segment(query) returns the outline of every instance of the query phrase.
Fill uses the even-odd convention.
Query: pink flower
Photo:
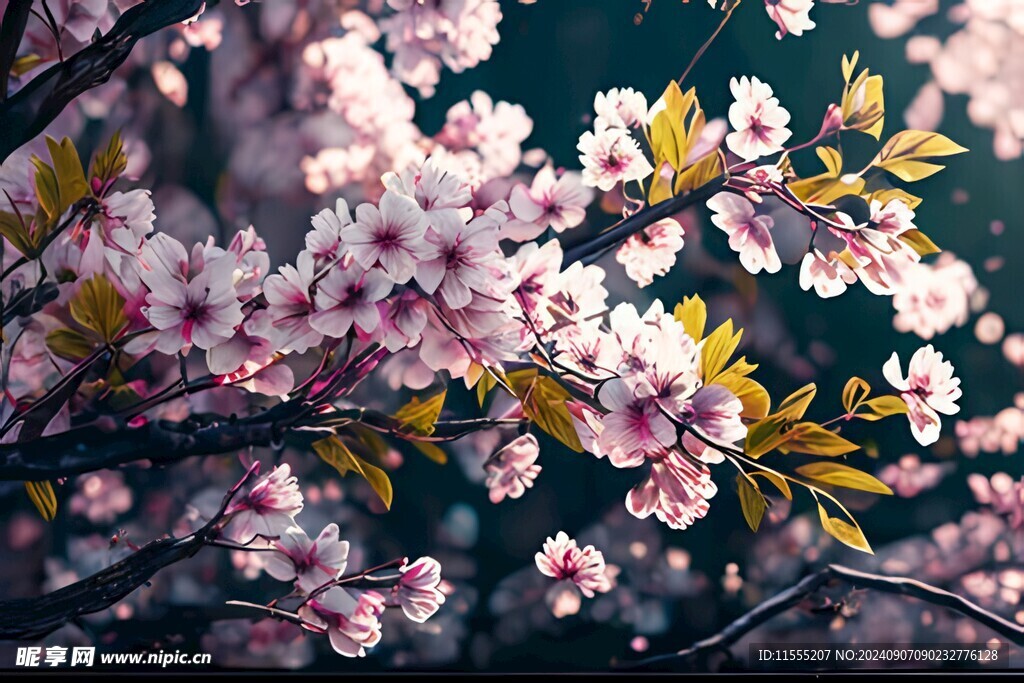
[[[374,591],[363,591],[356,595],[352,592],[340,587],[333,587],[299,609],[299,615],[311,627],[317,630],[326,631],[333,648],[337,653],[347,657],[364,657],[368,648],[372,648],[381,641],[381,627],[379,619],[385,608],[384,597]]]
[[[434,614],[445,601],[445,596],[438,588],[441,581],[441,567],[438,561],[428,556],[419,558],[411,564],[405,564],[400,568],[401,576],[397,585],[393,590],[398,602],[407,618],[416,623],[423,623]]]
[[[338,259],[345,251],[341,238],[341,230],[352,223],[347,203],[344,199],[337,199],[335,210],[325,209],[311,218],[311,224],[313,229],[308,232],[305,238],[306,249],[314,258],[314,264],[317,269],[322,268]]]
[[[729,246],[739,254],[739,260],[746,270],[752,274],[758,274],[762,269],[769,273],[777,273],[781,268],[781,263],[770,231],[774,224],[772,217],[756,215],[754,204],[744,197],[726,192],[721,192],[707,201],[707,207],[715,212],[711,219],[714,224],[729,235]]]
[[[333,523],[326,526],[315,540],[311,540],[304,530],[296,526],[289,527],[273,545],[277,552],[268,553],[265,568],[268,574],[280,581],[295,581],[298,588],[308,594],[345,572],[349,550],[349,541],[339,541],[339,527]]]
[[[577,148],[581,153],[579,158],[584,167],[582,174],[582,181],[585,186],[597,187],[603,191],[609,191],[619,182],[639,181],[649,176],[655,170],[641,151],[637,142],[626,129],[607,129],[595,132],[588,131],[581,135]]]
[[[685,404],[680,412],[681,422],[697,433],[702,439],[688,430],[682,437],[682,444],[687,451],[708,463],[718,463],[723,461],[724,456],[716,449],[706,444],[705,439],[724,446],[733,444],[745,438],[747,429],[740,417],[743,407],[741,401],[727,388],[719,384],[711,384],[698,389],[690,400]]]
[[[709,499],[717,493],[717,488],[710,478],[710,472],[704,463],[697,463],[679,453],[671,451],[667,458],[653,464],[648,478],[637,485],[628,493],[626,504],[631,514],[642,519],[654,514],[656,518],[674,529],[685,529],[706,515],[710,507]]]
[[[768,16],[779,26],[775,36],[780,40],[786,35],[790,33],[796,36],[801,36],[805,30],[812,30],[816,25],[809,17],[809,13],[814,4],[814,0],[764,0]]]
[[[878,478],[892,489],[898,496],[906,498],[914,497],[923,491],[935,488],[951,468],[953,463],[922,463],[919,457],[915,454],[908,454],[901,457],[897,462],[886,466],[878,473]]]
[[[543,552],[538,552],[534,557],[540,573],[560,581],[565,580],[571,581],[585,597],[593,598],[596,592],[608,592],[613,586],[607,574],[603,554],[590,544],[581,550],[574,539],[569,538],[565,531],[560,531],[554,539],[548,537],[543,547]]]
[[[1017,530],[1024,527],[1024,477],[1019,481],[1015,480],[1008,474],[1004,472],[998,472],[988,479],[983,475],[974,473],[968,475],[967,482],[978,503],[990,505],[997,514],[1007,517],[1011,529]]]
[[[895,351],[883,367],[883,374],[893,387],[902,392],[901,396],[908,407],[912,433],[919,443],[925,447],[938,440],[941,424],[938,414],[953,415],[959,412],[959,408],[955,403],[963,394],[959,387],[960,379],[953,376],[954,369],[950,361],[943,361],[943,356],[930,345],[916,351],[909,363],[909,373],[906,379],[902,376],[899,359]]]
[[[608,128],[634,128],[644,123],[648,115],[647,101],[642,92],[635,91],[631,88],[613,88],[606,93],[599,92],[595,95],[594,106],[596,117],[594,123],[595,129],[600,130]]]
[[[616,260],[625,267],[626,274],[642,288],[652,284],[654,276],[665,276],[676,262],[676,255],[684,246],[684,229],[674,218],[667,218],[656,222],[628,239],[616,252]]]
[[[487,474],[486,485],[489,490],[489,497],[492,503],[497,504],[504,500],[506,496],[513,499],[518,499],[530,488],[541,470],[541,466],[535,464],[539,453],[539,445],[534,435],[526,434],[515,439],[493,455],[486,465]]]
[[[479,153],[479,170],[480,180],[505,177],[513,173],[520,164],[522,157],[521,143],[532,133],[533,123],[522,106],[502,101],[494,103],[491,97],[482,91],[474,91],[468,101],[462,101],[452,106],[447,113],[445,125],[434,140],[452,152],[464,152],[475,148]],[[462,173],[465,178],[472,174]]]
[[[970,316],[972,298],[979,289],[979,285],[969,264],[945,251],[933,264],[918,263],[909,265],[904,272],[903,283],[893,294],[893,306],[896,311],[893,321],[894,328],[901,332],[913,332],[923,339],[928,340],[951,329],[966,324]]]
[[[385,191],[377,207],[367,202],[356,207],[356,222],[341,228],[341,238],[356,261],[367,270],[379,265],[395,283],[404,284],[412,277],[424,248],[423,238],[426,225],[422,211],[415,201],[407,197],[391,191]]]
[[[457,214],[457,210],[472,203],[473,197],[471,188],[459,175],[442,167],[436,158],[430,157],[418,168],[412,167],[402,174],[388,173],[381,178],[388,189],[415,200],[426,215],[429,224],[437,227],[436,223]]]
[[[593,190],[583,186],[580,174],[575,172],[565,172],[558,179],[550,163],[537,172],[529,189],[519,184],[513,189],[508,202],[514,218],[501,227],[501,237],[521,242],[534,239],[549,227],[559,233],[582,224],[586,214],[586,208],[593,199]]]
[[[755,77],[749,78],[745,76],[740,79],[732,78],[730,82],[730,88],[735,99],[729,110],[729,122],[736,131],[726,136],[726,142],[729,149],[743,159],[749,161],[779,152],[792,134],[786,127],[790,120],[790,113],[780,106],[778,99],[774,97],[772,88]]]
[[[381,318],[376,303],[388,295],[393,287],[392,281],[380,270],[362,271],[353,264],[346,268],[337,266],[329,271],[326,277],[319,283],[314,301],[316,310],[309,319],[309,324],[312,329],[332,338],[343,338],[354,324],[358,331],[369,335],[380,326]]]
[[[420,260],[415,275],[417,283],[429,294],[436,292],[451,309],[460,309],[472,303],[474,295],[487,295],[492,287],[493,275],[491,267],[500,257],[497,226],[494,221],[485,215],[473,219],[466,225],[456,211],[436,217],[425,238],[426,245],[420,251]]]
[[[661,412],[654,398],[637,398],[623,379],[613,379],[603,385],[597,396],[602,405],[610,411],[602,419],[603,429],[598,439],[599,448],[606,453],[614,466],[624,468],[639,467],[648,457],[662,457],[677,441],[675,425]]]
[[[233,502],[226,510],[225,516],[230,520],[224,529],[224,535],[240,543],[249,543],[255,537],[271,538],[281,536],[286,530],[294,525],[294,517],[303,509],[303,500],[296,477],[291,476],[290,465],[282,464],[260,479],[252,488],[249,493]]]
[[[299,253],[295,267],[289,264],[281,267],[279,273],[268,276],[263,283],[263,291],[268,304],[268,311],[275,343],[279,351],[303,353],[311,347],[320,344],[324,335],[310,326],[310,317],[314,310],[313,301],[310,291],[314,281],[314,256],[312,252],[304,251]]]
[[[837,296],[846,291],[848,285],[856,282],[857,276],[847,265],[837,258],[826,258],[817,248],[805,255],[801,265],[799,281],[801,289],[808,291],[813,287],[816,293],[822,298],[829,298]]]

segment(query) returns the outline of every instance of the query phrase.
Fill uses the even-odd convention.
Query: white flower
[[[580,137],[577,149],[582,153],[579,158],[584,167],[582,178],[584,185],[609,191],[619,182],[639,181],[653,173],[653,168],[640,149],[636,140],[626,130],[617,128],[594,132],[587,131]]]
[[[311,540],[303,529],[293,526],[287,529],[273,545],[277,552],[268,553],[265,568],[268,574],[281,581],[296,581],[297,586],[308,594],[345,572],[349,551],[349,541],[339,541],[339,527],[333,523],[326,526],[315,540]]]
[[[596,115],[594,123],[595,129],[600,130],[607,128],[631,128],[636,127],[643,123],[648,115],[646,99],[642,92],[635,91],[631,88],[613,88],[606,93],[599,92],[595,95],[594,108]]]
[[[303,509],[303,500],[296,477],[292,476],[289,464],[282,464],[258,481],[248,494],[232,503],[225,512],[225,517],[230,519],[224,530],[225,536],[243,544],[251,542],[257,535],[266,538],[280,537],[286,530],[294,525],[294,517]]]
[[[738,253],[740,261],[746,270],[752,274],[758,274],[762,269],[769,273],[777,273],[781,268],[781,262],[777,253],[770,230],[775,224],[770,216],[757,216],[753,203],[744,197],[727,192],[722,192],[709,199],[706,206],[715,212],[711,219],[714,224],[729,235],[729,246]]]
[[[539,445],[535,436],[527,434],[515,439],[495,454],[486,466],[487,474],[486,485],[490,492],[489,497],[492,503],[498,504],[507,497],[518,499],[530,488],[541,470],[540,465],[535,464],[539,453]]]
[[[445,596],[438,588],[441,581],[441,567],[437,560],[430,557],[422,557],[411,563],[400,567],[401,577],[394,591],[405,616],[416,623],[423,623],[434,614],[445,601]]]
[[[781,151],[785,142],[791,137],[792,133],[785,126],[790,122],[790,113],[779,105],[778,99],[773,96],[772,88],[755,77],[749,78],[745,76],[740,79],[732,78],[730,82],[730,89],[736,101],[729,108],[729,122],[736,131],[726,136],[726,142],[730,150],[746,161],[749,161]]]
[[[367,649],[375,646],[381,640],[381,626],[379,618],[384,612],[385,606],[384,597],[374,591],[364,591],[357,594],[340,587],[333,587],[299,609],[299,616],[312,626],[327,633],[333,649],[338,653],[347,657],[364,657]]]
[[[943,361],[943,356],[930,345],[918,349],[910,360],[907,378],[902,376],[899,358],[895,351],[883,367],[883,374],[893,387],[902,392],[901,397],[907,405],[912,434],[923,447],[934,443],[939,437],[941,422],[938,414],[953,415],[960,411],[955,402],[962,396],[959,379],[953,376],[954,369],[950,361]]]
[[[541,574],[560,580],[567,580],[575,584],[584,596],[591,598],[598,592],[608,592],[614,586],[607,574],[603,553],[590,545],[580,550],[575,540],[570,538],[564,531],[559,531],[555,538],[548,537],[542,552],[536,553],[535,560]]]
[[[356,221],[342,228],[340,236],[357,262],[368,270],[379,264],[385,273],[397,283],[404,284],[412,277],[425,245],[423,238],[426,225],[423,212],[413,199],[389,190],[384,193],[376,207],[366,202],[356,207]]]
[[[814,0],[764,0],[767,13],[780,29],[776,33],[777,39],[781,40],[786,34],[790,33],[796,36],[801,36],[803,31],[813,29],[816,25],[809,17],[809,13],[814,4]],[[824,0],[827,2],[836,0]]]
[[[829,298],[837,296],[846,291],[848,285],[857,281],[856,275],[847,265],[837,258],[827,259],[819,250],[815,249],[805,255],[801,265],[799,280],[800,287],[806,292],[813,287],[818,295],[823,298]]]

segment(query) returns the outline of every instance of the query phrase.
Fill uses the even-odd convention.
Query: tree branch
[[[4,11],[2,23],[0,27],[0,102],[4,101],[6,97],[10,73],[16,59],[17,49],[24,34],[31,11],[33,0],[11,0]]]
[[[186,20],[195,15],[203,5],[203,0],[146,0],[141,4],[131,7],[122,14],[108,33],[67,59],[45,70],[12,96],[0,104],[0,162],[6,159],[10,154],[42,132],[77,96],[107,81],[113,73],[126,59],[139,40],[164,28]],[[215,0],[207,0],[207,6],[215,5]],[[8,45],[4,34],[4,47]]]
[[[111,607],[148,581],[161,569],[193,556],[219,532],[219,523],[234,495],[259,470],[255,465],[248,471],[243,479],[227,493],[217,514],[202,528],[183,538],[166,538],[153,541],[128,557],[85,579],[43,596],[0,602],[0,640],[32,640],[41,638],[82,616]]]
[[[661,655],[626,664],[623,668],[644,668],[659,664],[675,663],[691,665],[706,662],[708,656],[717,652],[725,652],[745,635],[775,617],[798,605],[831,582],[843,583],[854,589],[870,589],[886,593],[911,597],[954,611],[988,628],[1017,645],[1024,645],[1024,628],[985,609],[961,596],[910,578],[888,576],[864,572],[839,565],[830,565],[809,575],[793,586],[784,590],[735,620],[718,633],[676,653]]]

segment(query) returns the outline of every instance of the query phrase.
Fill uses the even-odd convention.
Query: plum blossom
[[[1008,474],[1004,472],[998,472],[989,479],[983,475],[975,473],[968,475],[967,482],[977,502],[983,504],[991,506],[994,512],[1007,517],[1010,527],[1016,531],[1024,527],[1024,480],[1015,480]]]
[[[536,565],[542,574],[561,581],[568,581],[575,585],[584,596],[592,599],[597,592],[604,593],[610,591],[613,585],[606,572],[606,566],[602,552],[589,545],[580,550],[575,540],[570,538],[564,531],[559,531],[555,538],[548,537],[543,546],[543,550],[535,555]]]
[[[326,526],[315,540],[310,539],[304,530],[295,526],[286,529],[272,545],[276,552],[268,553],[265,564],[265,571],[279,581],[295,581],[298,588],[308,594],[345,572],[349,550],[349,542],[339,540],[339,527],[333,523]]]
[[[314,299],[315,311],[309,318],[309,324],[312,329],[330,337],[343,338],[354,325],[359,333],[369,334],[377,329],[382,319],[376,303],[386,297],[392,291],[393,283],[383,271],[377,270],[364,271],[351,264],[348,268],[334,267],[320,282]]]
[[[423,623],[437,612],[441,604],[445,603],[445,597],[438,587],[441,581],[441,564],[430,556],[419,558],[410,564],[405,564],[399,569],[401,576],[393,592],[405,616],[413,622]]]
[[[754,205],[745,197],[722,191],[707,201],[707,207],[716,213],[711,218],[713,224],[729,235],[729,246],[739,254],[739,260],[746,270],[752,274],[756,274],[763,270],[769,273],[777,273],[782,267],[771,233],[775,221],[769,216],[757,215]]]
[[[608,128],[634,128],[644,123],[648,116],[647,100],[642,92],[636,91],[632,88],[613,88],[606,93],[599,92],[595,95],[594,108],[596,115],[594,123],[596,131]]]
[[[380,617],[386,608],[383,596],[374,591],[362,591],[357,594],[342,587],[333,587],[310,601],[299,609],[299,616],[309,625],[327,633],[332,647],[337,653],[347,657],[365,657],[366,649],[376,646],[381,640]]]
[[[368,270],[378,265],[395,283],[404,284],[414,275],[417,263],[423,252],[423,239],[426,226],[422,212],[417,204],[409,198],[391,191],[385,191],[377,206],[365,202],[356,207],[356,221],[342,228],[340,236],[357,263]]]
[[[315,268],[320,269],[335,261],[346,252],[341,237],[341,230],[352,223],[347,202],[339,198],[336,203],[335,210],[325,209],[311,218],[312,229],[307,234],[305,238],[306,251],[312,255]]]
[[[684,231],[682,225],[673,218],[667,218],[656,222],[630,237],[616,252],[616,260],[624,266],[627,276],[641,288],[652,284],[655,276],[665,276],[675,264],[677,254],[684,246]]]
[[[848,285],[857,281],[857,276],[847,265],[833,254],[828,258],[817,248],[805,255],[801,263],[799,282],[801,289],[807,291],[813,288],[820,298],[829,298],[841,295],[846,290]]]
[[[779,152],[792,134],[786,126],[790,120],[790,113],[780,105],[771,87],[757,78],[744,76],[740,79],[732,78],[730,82],[730,88],[735,100],[728,112],[729,121],[735,131],[725,137],[729,149],[744,160],[749,161]]]
[[[577,149],[582,153],[579,158],[584,167],[582,178],[583,184],[590,187],[596,187],[604,191],[609,191],[619,182],[639,181],[649,176],[654,169],[641,151],[637,142],[626,129],[614,128],[593,132],[587,131],[580,137]]]
[[[697,390],[681,411],[681,422],[689,428],[684,434],[681,441],[684,448],[690,453],[708,463],[720,463],[724,457],[715,447],[707,445],[707,439],[716,444],[729,445],[746,438],[747,429],[740,416],[743,409],[742,402],[727,388],[719,384],[710,384]]]
[[[559,178],[549,163],[537,172],[529,189],[522,185],[514,187],[508,200],[513,218],[501,226],[501,237],[520,242],[536,239],[549,227],[558,233],[579,226],[586,217],[586,208],[593,199],[593,190],[583,185],[580,174],[576,172],[563,172]]]
[[[879,472],[878,478],[887,485],[900,497],[911,498],[924,491],[935,488],[952,468],[952,463],[922,463],[920,457],[915,454],[908,454],[901,457],[898,462],[887,465]]]
[[[535,463],[539,454],[539,445],[536,438],[530,433],[517,438],[494,454],[485,466],[487,473],[486,484],[491,502],[496,504],[502,502],[506,496],[513,499],[518,499],[531,487],[541,470],[541,466]]]
[[[225,516],[229,521],[223,532],[225,536],[243,544],[248,543],[257,536],[269,539],[281,536],[288,529],[294,525],[294,517],[303,509],[303,497],[299,490],[297,478],[292,476],[289,464],[283,464],[276,467],[256,483],[247,494],[234,500],[225,511]]]
[[[953,376],[954,368],[950,361],[943,361],[943,356],[929,344],[915,352],[910,361],[906,379],[902,375],[898,356],[895,351],[883,367],[883,374],[892,386],[901,392],[901,397],[909,408],[908,416],[915,439],[924,447],[933,443],[938,439],[941,424],[938,414],[953,415],[960,411],[955,403],[961,396],[960,379]]]
[[[787,34],[801,36],[803,31],[815,28],[816,24],[810,19],[809,14],[814,5],[814,0],[764,0],[766,10],[769,16],[778,26],[776,37],[780,40]]]
[[[487,179],[507,177],[515,171],[522,159],[521,143],[532,133],[533,123],[522,106],[502,101],[495,103],[489,95],[482,91],[475,91],[468,100],[464,100],[452,106],[447,112],[445,124],[434,140],[444,148],[460,157],[463,162],[468,162],[463,157],[473,149],[479,154],[477,184]],[[468,178],[474,174],[460,173]],[[437,149],[433,155],[440,159]]]

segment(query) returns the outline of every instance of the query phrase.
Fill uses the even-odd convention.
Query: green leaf
[[[76,362],[85,359],[94,351],[95,344],[78,331],[66,328],[51,330],[46,336],[45,343],[48,349],[55,355],[63,359]]]
[[[755,481],[741,474],[736,479],[741,508],[745,519],[753,532],[757,532],[767,508],[767,504]]]
[[[779,406],[776,415],[786,418],[791,421],[795,421],[802,418],[816,394],[816,384],[810,383],[790,394]]]
[[[107,185],[123,173],[127,167],[127,157],[124,152],[122,139],[119,130],[111,136],[105,149],[95,155],[90,172],[90,176],[98,180],[102,186]]]
[[[572,396],[555,380],[548,376],[540,376],[536,368],[510,372],[507,377],[511,388],[522,404],[525,415],[541,429],[574,451],[580,453],[584,451],[566,403]]]
[[[859,526],[848,523],[838,518],[830,517],[824,507],[819,503],[818,507],[821,524],[825,531],[844,544],[855,549],[874,554],[867,540]]]
[[[892,490],[882,482],[870,475],[854,468],[836,462],[815,462],[795,468],[797,473],[807,478],[833,486],[864,491],[886,495],[892,495]]]
[[[781,449],[785,452],[793,452],[824,456],[836,456],[846,454],[859,449],[858,445],[849,441],[835,433],[828,430],[813,422],[802,422],[792,427],[785,435],[786,439]]]
[[[848,381],[843,391],[842,398],[842,403],[848,415],[854,413],[856,409],[866,398],[870,391],[870,385],[864,380],[858,377],[851,377]]]
[[[411,441],[412,445],[415,447],[429,459],[434,462],[441,465],[445,465],[448,461],[448,457],[445,451],[433,443],[420,441]]]
[[[52,521],[55,517],[57,512],[58,506],[54,490],[52,484],[48,481],[42,481],[40,482],[25,482],[26,491],[30,499],[44,520],[48,522]]]
[[[413,397],[411,401],[402,407],[393,416],[402,423],[401,431],[419,436],[428,436],[434,432],[434,425],[440,416],[446,396],[446,389],[424,401],[420,401],[419,397]]]
[[[69,303],[69,311],[73,319],[85,328],[96,333],[101,340],[108,343],[112,342],[128,323],[124,310],[125,300],[104,275],[96,275],[84,282]]]
[[[333,435],[312,443],[313,448],[320,458],[333,467],[344,477],[349,471],[354,472],[365,479],[384,504],[386,508],[390,509],[393,498],[393,489],[389,477],[382,469],[370,464],[353,453],[337,436]]]

